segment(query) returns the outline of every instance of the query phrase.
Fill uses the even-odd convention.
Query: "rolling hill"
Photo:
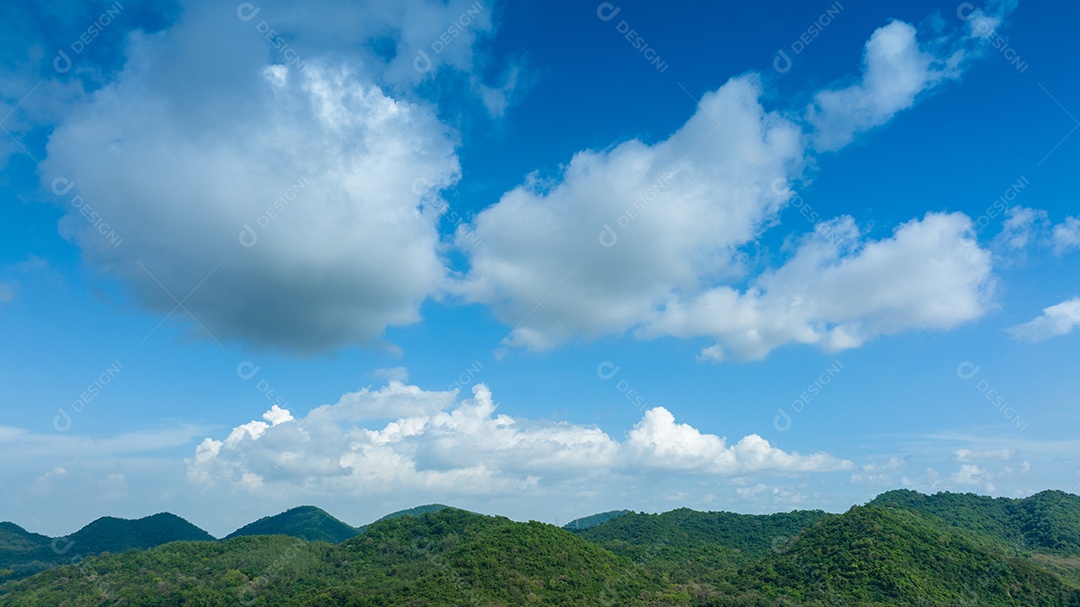
[[[132,520],[110,517],[99,518],[65,538],[72,543],[72,548],[82,554],[98,554],[104,552],[117,553],[132,549],[145,549],[175,541],[215,541],[216,539],[207,532],[176,515],[169,513],[159,513],[154,515]]]
[[[135,520],[107,517],[101,517],[66,537],[54,538],[26,531],[11,523],[0,523],[0,580],[17,578],[32,574],[53,566],[69,563],[74,559],[105,553],[118,553],[133,549],[145,549],[175,541],[216,541],[211,535],[180,517],[167,513],[161,513]]]
[[[1018,501],[963,494],[924,495],[899,490],[838,515],[815,511],[753,515],[680,509],[661,514],[606,513],[586,518],[588,527],[570,530],[536,522],[521,523],[434,504],[397,512],[357,530],[313,507],[300,507],[249,524],[224,541],[181,541],[119,553],[114,550],[0,584],[0,605],[263,605],[397,607],[547,605],[625,605],[631,607],[878,607],[893,606],[1080,607],[1080,550],[1075,542],[1078,496],[1048,491]],[[136,521],[102,518],[69,537],[86,548],[137,547],[179,536],[187,540],[208,536],[179,517],[157,515]],[[8,565],[42,566],[38,556],[53,554],[53,540],[8,523],[0,525],[0,547]]]
[[[1044,491],[1023,499],[995,498],[968,493],[941,493],[925,495],[909,490],[893,490],[880,495],[868,504],[900,507],[939,517],[952,525],[986,534],[1018,549],[1027,549],[1057,553],[1080,553],[1080,497],[1061,491]]]
[[[45,569],[56,556],[51,547],[52,538],[42,535],[29,532],[13,523],[4,522],[0,524],[0,580],[27,575]]]
[[[1007,554],[1002,545],[983,535],[942,523],[940,519],[902,508],[867,506],[855,507],[843,515],[824,519],[778,552],[743,570],[735,584],[746,598],[765,599],[761,604],[783,604],[785,600],[801,606],[834,605],[886,606],[905,605],[974,605],[989,607],[1002,605],[1049,606],[1068,606],[1080,604],[1080,589],[1029,559]]]
[[[364,534],[337,546],[281,536],[243,536],[217,543],[175,543],[141,552],[90,558],[79,567],[58,568],[0,587],[0,604],[62,605],[96,605],[106,602],[133,605],[347,605],[388,607],[434,605],[597,605],[599,597],[617,588],[631,600],[649,589],[632,579],[618,581],[631,563],[558,527],[540,523],[520,523],[449,508],[437,512],[373,522]]]
[[[342,542],[358,534],[360,530],[342,522],[320,508],[313,506],[299,506],[276,515],[264,517],[240,528],[226,536],[224,539],[231,539],[235,537],[257,535],[286,535],[310,541],[323,541],[335,544]]]

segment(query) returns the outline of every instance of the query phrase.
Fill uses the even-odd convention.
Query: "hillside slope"
[[[107,517],[99,518],[66,537],[54,538],[26,531],[11,523],[0,523],[0,580],[18,578],[33,574],[53,566],[69,563],[76,559],[106,552],[119,553],[131,549],[145,549],[175,541],[216,541],[210,534],[178,516],[168,513],[161,513],[135,520]]]
[[[995,498],[968,493],[953,493],[943,492],[931,495],[925,495],[909,490],[895,490],[881,494],[867,505],[903,507],[939,517],[953,525],[986,534],[1019,549],[1029,549],[1061,554],[1080,554],[1080,496],[1058,491],[1044,491],[1023,499]]]
[[[626,604],[640,604],[637,597],[651,598],[650,589],[633,579],[619,580],[631,564],[601,548],[552,525],[514,522],[500,517],[489,517],[449,508],[415,517],[401,517],[372,524],[363,534],[340,545],[304,541],[286,536],[244,536],[217,543],[175,543],[141,552],[90,558],[78,567],[64,567],[0,586],[1,605],[98,605],[108,601],[132,605],[354,605],[359,606],[512,605],[525,604],[569,606],[605,604],[601,596],[617,587]]]
[[[761,603],[728,601],[719,605],[785,604],[785,599],[801,606],[834,605],[867,606],[929,605],[1028,606],[1063,607],[1080,605],[1080,589],[1030,560],[1006,554],[1002,545],[984,536],[944,524],[939,520],[900,507],[858,506],[841,516],[824,519],[776,554],[744,569],[734,585],[745,599],[754,598]]]

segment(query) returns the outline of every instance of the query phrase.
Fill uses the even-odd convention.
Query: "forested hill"
[[[1080,552],[1080,496],[1060,491],[1044,491],[1023,499],[995,498],[968,493],[961,494],[943,492],[927,496],[911,490],[896,490],[879,495],[870,505],[889,505],[915,510],[942,518],[950,524],[989,535],[999,540],[1022,548],[1068,554]]]
[[[213,536],[182,518],[169,513],[160,513],[148,517],[132,520],[109,517],[101,517],[66,537],[54,538],[29,532],[11,523],[0,523],[0,580],[28,575],[49,567],[105,552],[121,552],[132,549],[145,549],[174,541],[214,541]]]
[[[103,555],[0,585],[0,605],[253,605],[423,607],[458,605],[597,605],[715,607],[770,607],[1001,606],[1080,607],[1080,553],[1073,542],[1080,498],[1061,492],[1044,492],[1023,500],[1003,500],[970,495],[891,492],[840,515],[808,510],[762,516],[680,509],[661,514],[623,513],[576,532],[537,522],[524,523],[439,506],[377,521],[341,543],[314,542],[284,535],[245,535],[222,541],[178,541],[148,549]],[[0,526],[0,548],[30,552],[47,539],[6,523]],[[304,508],[280,514],[277,523],[309,522],[323,511]]]
[[[287,535],[311,541],[324,541],[337,544],[357,535],[359,530],[339,520],[323,510],[313,506],[300,506],[286,511],[277,515],[265,517],[246,525],[226,536],[225,540],[241,536],[260,535]]]

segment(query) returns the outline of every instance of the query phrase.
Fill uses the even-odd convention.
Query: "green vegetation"
[[[1080,554],[1080,497],[1060,491],[1044,491],[1024,499],[994,498],[967,493],[961,494],[943,492],[932,495],[925,495],[909,490],[896,490],[882,494],[873,500],[869,505],[890,505],[915,510],[942,518],[949,524],[982,533],[1018,548],[1061,554]]]
[[[145,549],[175,541],[215,541],[211,535],[180,517],[167,513],[161,513],[135,520],[105,517],[95,520],[78,531],[66,537],[56,538],[30,533],[11,523],[0,523],[0,580],[20,578],[53,566],[70,563],[75,559],[107,552],[115,553],[133,549]]]
[[[264,517],[229,534],[225,539],[231,539],[235,537],[257,535],[286,535],[311,541],[323,541],[336,544],[355,536],[361,531],[335,518],[320,508],[312,506],[299,506],[273,516]]]
[[[509,605],[526,604],[590,606],[630,563],[553,525],[514,522],[500,517],[488,517],[450,508],[415,517],[395,518],[372,524],[364,534],[339,545],[304,541],[285,536],[241,537],[217,543],[174,543],[149,550],[90,558],[80,567],[61,567],[3,586],[2,605],[81,606],[114,602],[131,605],[354,605],[358,606]]]
[[[1028,559],[1011,556],[990,538],[952,527],[914,511],[888,507],[856,507],[841,516],[824,519],[778,553],[747,568],[732,586],[747,600],[718,603],[736,605],[796,604],[801,606],[832,605],[894,606],[899,605],[974,605],[989,607],[1001,605],[1060,606],[1079,604],[1080,589]]]
[[[623,605],[633,607],[804,607],[967,606],[1080,607],[1080,551],[1075,543],[1080,497],[1049,491],[1019,501],[943,493],[930,496],[905,491],[885,493],[870,504],[836,515],[811,510],[758,516],[682,509],[660,514],[613,512],[585,518],[585,527],[573,531],[537,522],[521,523],[435,505],[392,514],[339,543],[331,540],[353,529],[313,507],[300,507],[250,524],[222,542],[178,541],[143,550],[104,554],[0,584],[0,606],[193,605],[245,605],[399,607],[549,605]],[[186,520],[148,517],[169,532],[153,533],[120,519],[102,519],[83,537],[87,543],[119,524],[116,545],[156,540],[186,530]],[[23,563],[53,541],[10,524],[1,524],[0,541],[7,567]],[[261,536],[262,531],[309,532],[322,530],[331,541],[307,541],[285,534]]]
[[[4,522],[0,524],[0,580],[14,578],[32,574],[47,568],[55,559],[55,555],[50,546],[51,538],[35,533],[31,533],[12,523]]]
[[[84,554],[96,554],[104,552],[121,552],[131,549],[145,549],[175,541],[212,541],[216,539],[205,531],[178,516],[168,513],[161,513],[135,520],[130,520],[111,517],[102,517],[92,522],[67,538],[72,544],[73,548]]]

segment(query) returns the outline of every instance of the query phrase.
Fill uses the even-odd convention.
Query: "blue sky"
[[[1076,360],[1080,314],[1080,222],[1072,169],[1080,159],[1080,85],[1070,76],[1080,45],[1069,30],[1080,8],[1064,3],[705,3],[596,3],[556,9],[539,2],[324,2],[297,7],[284,3],[103,3],[5,7],[3,22],[0,262],[1,519],[58,536],[103,515],[137,517],[168,509],[221,536],[257,517],[310,502],[355,525],[428,501],[551,523],[614,508],[660,511],[680,507],[760,513],[811,507],[839,511],[896,487],[1022,496],[1047,488],[1080,489]]]

